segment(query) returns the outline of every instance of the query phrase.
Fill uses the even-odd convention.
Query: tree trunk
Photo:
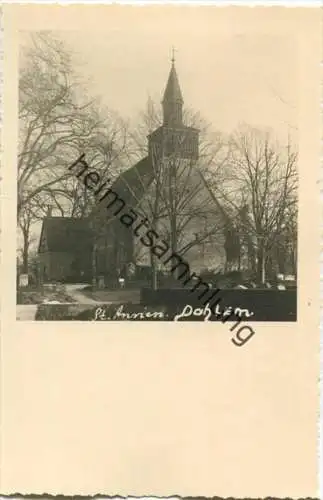
[[[24,244],[23,253],[23,259],[22,270],[24,274],[28,274],[28,247],[24,247],[26,246]]]
[[[153,290],[157,290],[158,286],[157,275],[156,260],[156,256],[150,250],[150,255],[151,273],[151,286]]]
[[[176,165],[172,164],[170,169],[169,176],[169,193],[170,215],[170,246],[172,254],[177,254],[177,222],[176,203],[176,198],[175,200],[176,193],[176,177],[175,166]],[[176,266],[173,276],[176,280],[178,276],[178,269]]]
[[[248,239],[247,251],[248,255],[248,266],[252,273],[256,273],[256,272],[255,251],[254,246],[249,236]]]
[[[155,198],[154,203],[153,214],[152,229],[158,233],[157,226],[158,224],[157,219],[159,214],[160,190],[160,174],[161,174],[160,170],[162,167],[162,162],[158,164],[157,169],[156,187],[155,192]],[[151,286],[153,290],[158,290],[157,267],[157,263],[156,256],[152,252],[152,247],[150,250],[151,278]]]
[[[292,248],[291,251],[291,258],[292,268],[292,272],[296,278],[297,274],[297,250],[296,248]]]
[[[172,214],[171,221],[171,250],[172,254],[176,254],[177,252],[177,243],[176,218],[176,214]],[[177,279],[179,274],[179,270],[178,267],[176,267],[173,274],[174,278]],[[175,265],[178,262],[174,262]]]
[[[266,278],[265,274],[265,262],[264,249],[263,244],[261,244],[257,252],[257,281],[260,283],[264,283]]]
[[[29,243],[29,231],[23,231],[23,240],[22,263],[22,271],[24,274],[28,274],[28,263]]]
[[[93,243],[92,252],[92,286],[95,287],[97,286],[97,243],[95,242]]]

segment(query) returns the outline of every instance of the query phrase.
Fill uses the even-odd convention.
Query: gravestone
[[[27,287],[29,283],[29,279],[28,274],[20,274],[19,279],[19,287]]]
[[[98,277],[98,288],[100,289],[104,289],[105,287],[105,282],[104,275],[103,277],[102,275]]]
[[[130,262],[127,266],[127,276],[131,278],[132,277],[135,275],[136,269],[136,265],[134,263]]]

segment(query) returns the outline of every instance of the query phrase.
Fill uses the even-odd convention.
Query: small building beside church
[[[92,235],[90,227],[90,221],[85,218],[57,217],[47,216],[43,220],[38,250],[39,266],[40,276],[44,282],[63,281],[61,282],[79,282],[91,280],[92,274]]]

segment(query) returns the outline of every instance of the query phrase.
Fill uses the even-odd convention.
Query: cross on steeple
[[[171,61],[173,66],[175,62],[175,52],[176,50],[174,46],[172,46],[172,56]]]

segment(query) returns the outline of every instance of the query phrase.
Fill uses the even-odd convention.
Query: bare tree
[[[226,172],[227,176],[225,182],[220,186],[213,184],[215,193],[225,210],[232,213],[239,222],[238,230],[242,242],[244,240],[249,250],[249,256],[252,260],[251,252],[255,253],[254,264],[258,280],[264,282],[271,266],[275,265],[272,259],[273,250],[278,246],[290,226],[291,216],[294,222],[293,229],[288,230],[289,237],[296,241],[297,193],[297,152],[293,149],[290,140],[284,148],[273,139],[269,131],[258,130],[245,125],[241,127],[232,134],[230,144],[230,158]]]
[[[31,232],[32,226],[35,222],[34,218],[33,213],[29,207],[25,206],[23,210],[19,213],[18,225],[21,231],[22,237],[21,258],[22,256],[22,272],[28,274],[28,259],[31,241],[34,239]]]
[[[184,256],[188,254],[195,248],[203,248],[212,240],[215,248],[214,236],[220,236],[219,241],[222,237],[224,220],[221,207],[208,188],[207,181],[208,177],[220,180],[227,156],[227,145],[221,133],[212,133],[210,127],[199,115],[191,110],[186,110],[184,114],[188,125],[200,130],[200,136],[199,158],[189,155],[183,156],[183,135],[174,135],[171,139],[173,152],[165,154],[164,150],[156,145],[150,150],[150,158],[152,170],[152,177],[144,197],[136,200],[138,204],[141,215],[149,220],[149,227],[167,241],[172,252]],[[146,113],[141,114],[142,121],[133,135],[133,139],[138,148],[139,156],[148,151],[143,138],[150,134],[161,122],[161,118],[154,103],[149,100]],[[153,287],[156,288],[156,268],[158,260],[154,254],[150,251],[150,260],[153,276]]]
[[[98,113],[97,125],[93,130],[86,142],[82,139],[78,147],[79,151],[86,152],[86,160],[90,168],[99,174],[101,182],[107,181],[112,182],[129,164],[129,136],[127,123],[118,116],[117,113],[101,108]],[[65,208],[64,215],[75,217],[86,217],[90,215],[94,216],[96,212],[96,201],[92,191],[84,188],[75,176],[69,176],[61,180],[59,184],[59,195],[64,197],[65,201]]]
[[[90,103],[82,104],[77,102],[71,59],[63,44],[47,32],[39,32],[31,36],[31,45],[22,52],[19,85],[19,144],[18,167],[18,216],[22,208],[42,192],[54,192],[60,181],[66,177],[66,167],[77,153],[76,138],[87,137],[94,125],[93,120],[88,118],[87,111]]]
[[[85,189],[67,168],[85,151],[89,165],[101,173],[101,177],[118,174],[128,161],[128,126],[116,113],[104,108],[97,99],[89,99],[86,88],[74,70],[73,54],[65,46],[63,42],[50,32],[37,32],[30,37],[30,44],[22,49],[19,85],[19,132],[17,221],[24,241],[24,260],[28,253],[27,246],[28,236],[34,223],[46,215],[48,205],[52,206],[55,213],[64,216],[83,217],[91,214],[94,204],[94,199],[91,192]]]

